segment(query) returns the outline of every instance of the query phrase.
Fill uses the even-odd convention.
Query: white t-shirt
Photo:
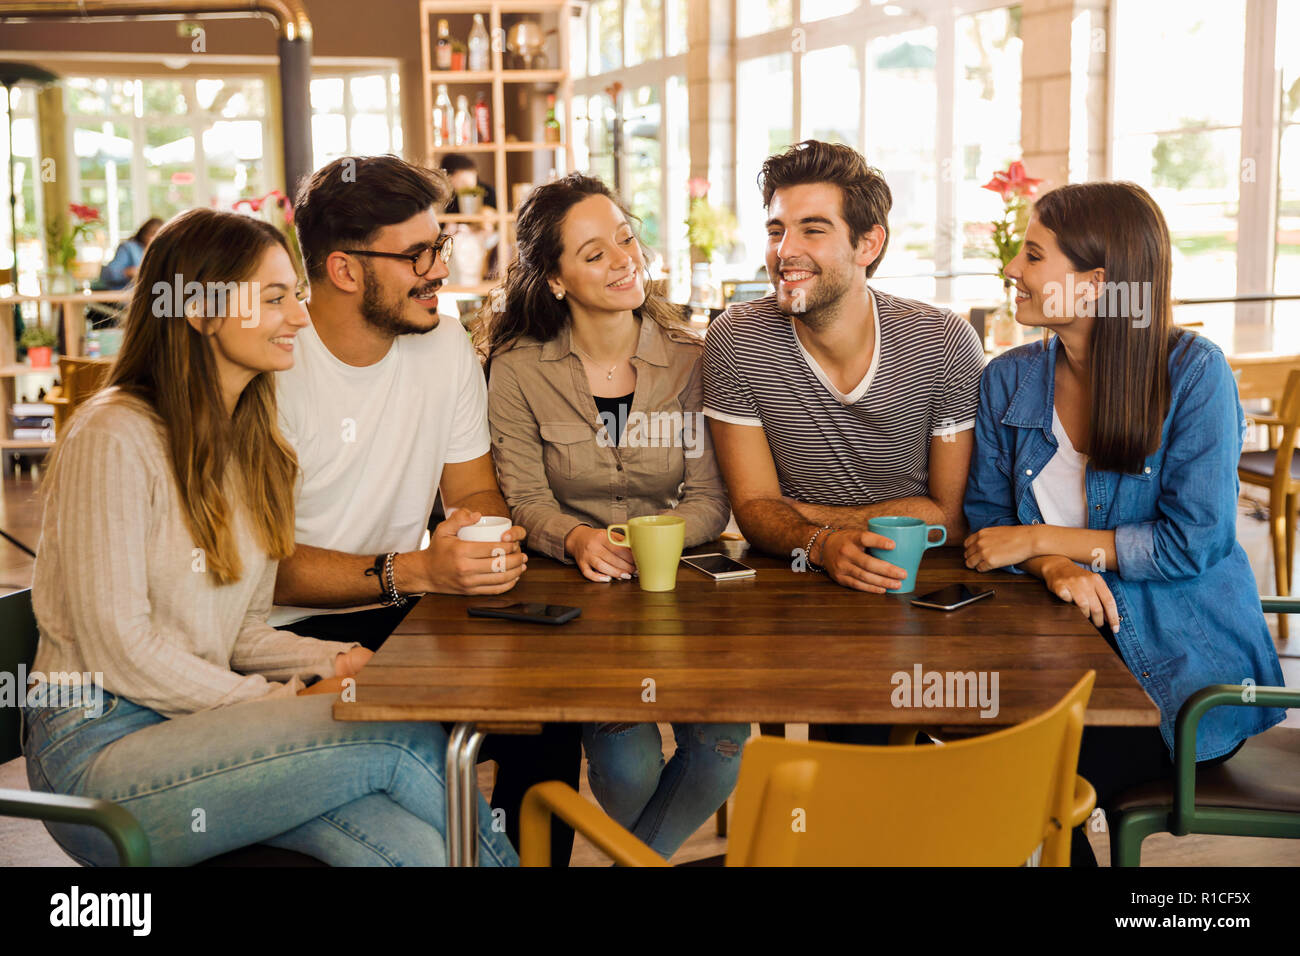
[[[1085,487],[1087,456],[1075,450],[1054,407],[1052,427],[1058,446],[1057,451],[1040,471],[1031,486],[1045,524],[1061,527],[1083,528],[1087,526]]]
[[[332,355],[311,326],[298,333],[294,368],[277,374],[281,431],[297,452],[301,472],[296,503],[296,542],[357,555],[418,550],[433,508],[444,464],[474,460],[490,451],[484,375],[464,329],[454,318],[445,317],[429,333],[398,336],[384,358],[369,367],[351,367]],[[276,606],[269,619],[274,626],[283,626],[322,610]]]

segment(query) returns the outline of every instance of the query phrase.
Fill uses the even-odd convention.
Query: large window
[[[657,254],[651,274],[669,279],[670,298],[684,303],[689,293],[689,249],[685,236],[685,208],[690,167],[685,66],[687,0],[594,0],[573,23],[570,62],[574,77],[573,132],[576,168],[600,177],[616,191],[642,223],[641,237]]]
[[[1148,189],[1167,219],[1173,247],[1173,290],[1178,297],[1232,296],[1237,288],[1238,226],[1243,94],[1243,62],[1246,0],[1187,0],[1175,6],[1122,0],[1114,8],[1115,46],[1111,176],[1135,182]],[[1220,341],[1230,341],[1233,307],[1201,306],[1178,316],[1183,321],[1205,321],[1204,331]]]
[[[1207,298],[1275,292],[1300,293],[1300,57],[1294,40],[1300,30],[1300,4],[1287,0],[1184,0],[1175,6],[1144,0],[1112,0],[1114,79],[1112,102],[1111,176],[1136,181],[1150,191],[1166,215],[1174,248],[1173,291],[1177,298]],[[1300,352],[1300,302],[1271,304],[1231,303],[1187,306],[1176,310],[1176,321],[1202,323],[1200,330],[1228,350]]]
[[[312,116],[313,168],[319,168],[334,160],[347,155],[364,155],[401,154],[403,145],[399,103],[399,77],[395,70],[353,72],[333,74],[315,70],[311,81],[310,92]]]
[[[1300,294],[1300,46],[1294,41],[1300,34],[1300,2],[1279,3],[1277,32],[1276,65],[1281,74],[1279,149],[1279,180],[1275,238],[1274,291],[1284,294]],[[1287,337],[1285,343],[1278,342],[1290,352],[1300,351],[1300,300],[1276,304],[1273,319],[1278,330],[1277,338]]]
[[[998,299],[1000,289],[989,243],[989,223],[1000,214],[997,196],[980,188],[997,169],[1020,157],[1020,6],[973,2],[916,8],[873,0],[736,0],[736,201],[743,248],[727,268],[736,278],[750,277],[763,265],[763,212],[754,179],[764,157],[802,139],[813,138],[854,146],[885,176],[893,196],[890,244],[876,278],[877,285],[900,294],[946,301]]]
[[[151,215],[167,219],[195,205],[229,209],[238,198],[264,193],[269,187],[265,166],[266,122],[266,81],[257,76],[230,77],[130,78],[72,77],[65,80],[65,101],[70,143],[76,159],[68,191],[74,199],[100,209],[107,228],[106,255]]]
[[[0,172],[4,207],[0,212],[0,268],[13,268],[15,261],[13,249],[17,251],[17,280],[22,293],[36,293],[36,273],[43,267],[44,245],[41,225],[42,213],[37,164],[38,146],[35,91],[29,86],[13,88],[6,110],[12,109],[13,143],[7,141],[9,123],[7,114],[0,126],[0,141],[3,145],[4,168]],[[10,212],[8,206],[11,149],[13,158],[16,203],[14,213],[17,222],[18,242],[13,241]]]

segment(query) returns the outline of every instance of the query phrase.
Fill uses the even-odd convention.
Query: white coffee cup
[[[456,532],[461,540],[480,542],[499,542],[512,525],[511,518],[500,516],[483,516],[475,524],[462,527]]]

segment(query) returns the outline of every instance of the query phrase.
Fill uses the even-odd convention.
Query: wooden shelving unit
[[[499,209],[474,216],[450,215],[439,217],[442,222],[480,223],[497,233],[498,262],[502,271],[514,254],[514,185],[542,183],[552,168],[560,175],[575,168],[572,140],[572,85],[568,70],[570,12],[574,4],[566,0],[420,0],[422,73],[428,107],[424,122],[426,164],[437,167],[444,153],[455,152],[483,158],[479,179],[494,186]],[[486,92],[491,113],[492,143],[462,146],[435,146],[432,112],[438,84],[446,84],[454,107],[457,94],[466,95],[472,108],[476,92]],[[448,19],[452,37],[466,44],[474,13],[483,14],[489,34],[491,67],[488,71],[438,70],[433,59],[438,19]],[[506,69],[505,37],[511,26],[522,19],[536,20],[544,31],[558,31],[547,43],[548,61],[553,51],[555,59],[544,69]],[[543,134],[546,93],[554,93],[562,137],[559,143],[537,142]],[[444,285],[446,292],[483,296],[499,283],[499,278],[473,286]]]
[[[52,448],[55,442],[38,439],[17,439],[10,437],[9,411],[17,396],[14,379],[21,376],[38,375],[57,377],[59,373],[57,354],[49,368],[35,368],[17,361],[14,333],[13,311],[15,306],[33,302],[59,312],[58,322],[62,327],[66,355],[80,356],[85,320],[86,306],[96,303],[115,304],[123,300],[123,292],[62,293],[34,296],[11,293],[0,295],[0,404],[3,423],[0,427],[0,451],[38,450]]]

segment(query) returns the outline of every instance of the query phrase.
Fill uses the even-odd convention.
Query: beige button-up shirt
[[[702,343],[687,330],[669,332],[653,321],[644,319],[632,363],[638,376],[626,424],[602,422],[582,362],[571,346],[569,326],[547,343],[524,337],[489,363],[488,416],[498,480],[516,523],[527,529],[529,547],[571,564],[564,550],[564,538],[579,524],[602,527],[638,516],[670,513],[685,518],[685,546],[690,547],[715,539],[726,526],[731,511],[702,412]]]

